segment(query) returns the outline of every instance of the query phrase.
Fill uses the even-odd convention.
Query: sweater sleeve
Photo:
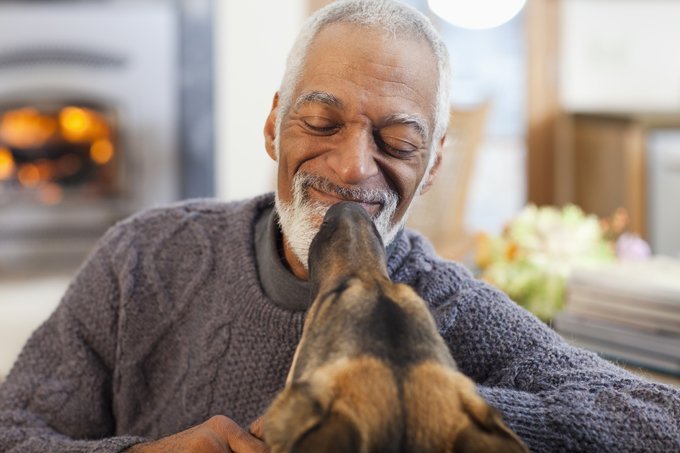
[[[481,395],[493,406],[500,410],[509,426],[523,438],[532,451],[558,452],[563,451],[634,451],[657,452],[680,451],[680,391],[668,386],[647,381],[611,364],[592,353],[569,345],[551,329],[500,292],[481,282],[476,282],[470,287],[460,292],[449,307],[451,315],[443,332],[460,369],[476,381]]]
[[[121,245],[122,228],[114,227],[100,242],[67,290],[55,312],[31,336],[0,389],[0,451],[88,451],[117,452],[146,439],[132,436],[115,436],[116,428],[112,399],[116,349],[118,306],[120,295],[119,285],[111,266],[111,257]]]

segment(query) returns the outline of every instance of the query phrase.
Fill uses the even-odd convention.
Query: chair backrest
[[[478,150],[483,137],[487,117],[491,102],[485,102],[468,108],[454,107],[451,111],[450,123],[442,153],[442,163],[433,185],[427,193],[415,199],[406,226],[418,230],[430,239],[437,250],[443,257],[454,258],[445,252],[457,241],[466,234],[465,221],[465,211],[471,178],[474,168]]]

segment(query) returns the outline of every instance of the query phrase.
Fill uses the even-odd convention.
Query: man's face
[[[296,275],[306,277],[306,247],[320,224],[326,208],[339,201],[348,199],[360,202],[371,215],[385,223],[383,237],[388,240],[405,218],[406,213],[422,182],[429,183],[433,171],[425,175],[432,147],[438,73],[433,53],[425,41],[400,40],[378,31],[350,24],[334,24],[324,28],[311,44],[302,73],[278,132],[275,125],[278,108],[276,100],[265,127],[268,153],[278,161],[277,204],[284,228],[284,250],[288,263]],[[304,219],[305,228],[286,228],[285,222],[300,222],[287,217],[297,216]],[[274,139],[278,133],[279,149],[274,146]],[[441,142],[433,148],[439,154]]]

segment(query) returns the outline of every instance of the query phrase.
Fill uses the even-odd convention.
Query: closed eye
[[[379,148],[385,152],[396,157],[403,158],[408,158],[415,154],[420,148],[417,146],[407,141],[394,137],[381,135],[380,131],[374,131],[374,139]]]
[[[306,129],[316,134],[321,135],[331,135],[336,132],[340,129],[340,125],[328,119],[323,117],[313,116],[302,117],[302,121]]]

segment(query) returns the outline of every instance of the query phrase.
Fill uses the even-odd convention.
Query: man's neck
[[[299,279],[307,281],[309,277],[308,271],[293,251],[289,244],[284,235],[282,239],[283,247],[283,256],[284,264],[289,268],[293,275]]]
[[[255,250],[258,272],[263,291],[276,305],[288,310],[303,310],[308,308],[311,296],[309,282],[298,278],[293,274],[284,257],[283,239],[277,223],[276,215],[272,207],[265,210],[255,222]]]

